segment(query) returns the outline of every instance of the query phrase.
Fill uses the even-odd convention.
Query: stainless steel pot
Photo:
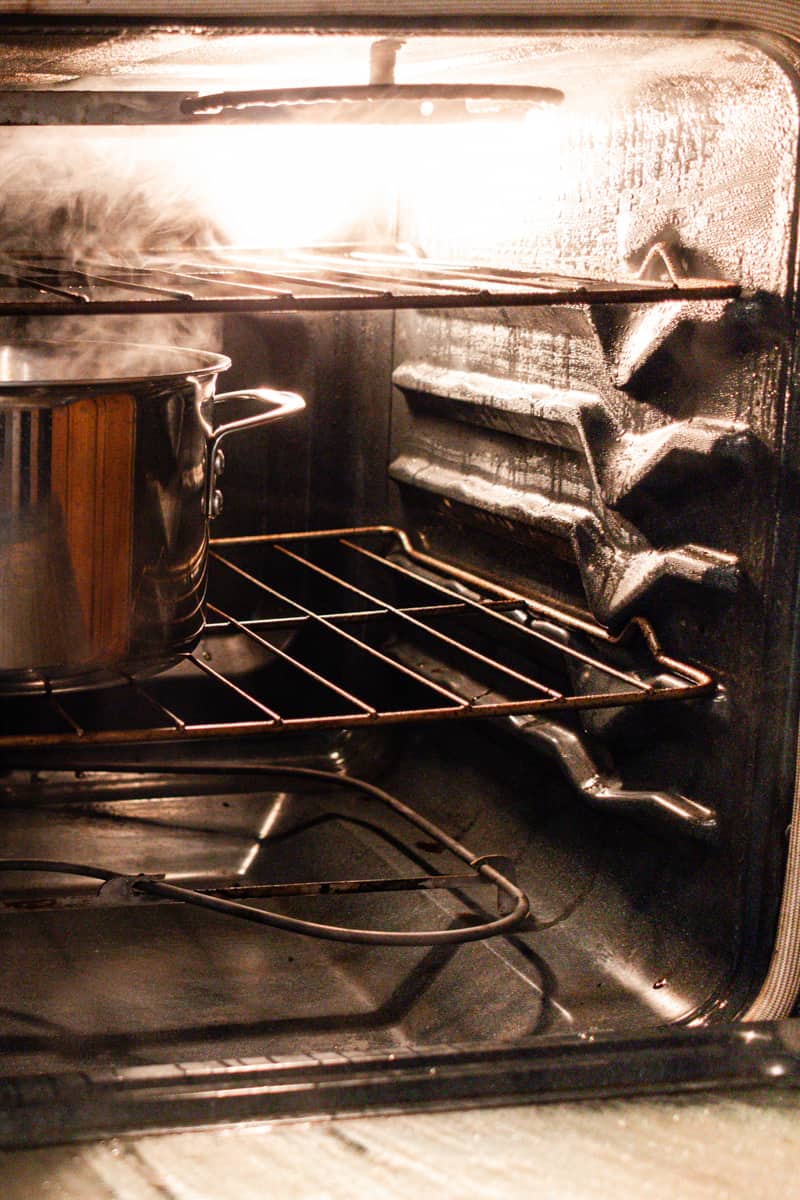
[[[21,341],[0,345],[0,692],[23,692],[46,684],[58,689],[106,681],[112,673],[150,671],[166,666],[194,644],[202,631],[209,521],[221,504],[215,481],[223,464],[220,443],[232,433],[299,411],[304,403],[297,394],[260,389],[214,396],[217,374],[231,366],[226,356],[195,350],[96,342]]]

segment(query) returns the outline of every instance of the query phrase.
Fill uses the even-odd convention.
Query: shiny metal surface
[[[144,255],[133,269],[110,250],[102,264],[28,254],[0,255],[0,315],[147,314],[198,312],[272,312],[410,309],[571,305],[588,302],[611,304],[680,302],[704,299],[734,300],[742,289],[731,280],[680,275],[661,270],[662,278],[645,277],[641,271],[616,270],[601,278],[476,266],[466,259],[442,263],[402,252],[384,253],[353,244],[328,250],[324,247],[292,250],[217,248],[210,252],[170,249]],[[64,93],[57,93],[56,107],[63,115]],[[0,125],[4,112],[0,94]],[[109,93],[101,93],[105,104]]]
[[[624,455],[603,453],[603,442],[585,437],[591,455],[571,448],[584,422],[546,420],[492,473],[503,434],[483,440],[477,467],[493,485],[520,467],[518,483],[556,503],[589,498],[607,520],[605,498],[638,500],[634,514],[654,551],[699,545],[744,557],[748,590],[704,599],[706,578],[690,612],[661,598],[671,648],[726,670],[736,723],[716,735],[697,705],[683,716],[637,704],[634,738],[612,728],[615,709],[603,714],[623,784],[637,794],[670,788],[718,810],[721,838],[717,847],[659,836],[591,806],[522,744],[479,746],[480,729],[440,726],[395,729],[403,790],[462,837],[492,827],[491,845],[511,845],[534,901],[537,925],[504,944],[444,956],[332,950],[298,938],[299,954],[279,936],[259,937],[253,925],[236,938],[199,910],[143,905],[128,911],[11,914],[3,919],[5,1096],[14,1071],[38,1073],[22,1095],[24,1136],[57,1093],[72,1114],[77,1093],[106,1108],[120,1070],[130,1068],[162,1085],[166,1074],[204,1057],[225,1063],[265,1054],[319,1054],[320,1076],[328,1088],[330,1056],[398,1046],[419,1075],[432,1060],[419,1049],[443,1041],[486,1046],[461,1075],[471,1085],[502,1041],[578,1030],[590,1048],[597,1033],[735,1013],[761,965],[772,883],[783,842],[780,769],[784,716],[794,703],[782,683],[791,656],[784,626],[795,620],[794,592],[768,574],[771,561],[796,580],[796,515],[791,494],[780,515],[794,530],[793,541],[773,541],[772,474],[751,481],[740,463],[719,462],[717,438],[684,438],[687,421],[723,422],[733,438],[746,427],[759,451],[773,427],[786,428],[778,348],[741,345],[724,396],[703,380],[679,375],[687,354],[648,369],[626,324],[585,336],[569,307],[535,314],[538,324],[432,318],[407,332],[398,316],[398,363],[422,361],[489,376],[498,374],[565,390],[597,391],[619,438],[630,437],[632,473],[621,478]],[[577,272],[639,254],[668,222],[686,247],[734,246],[737,256],[727,274],[775,291],[794,267],[786,189],[795,181],[795,108],[766,102],[777,89],[738,50],[723,96],[712,78],[675,57],[683,88],[651,88],[645,105],[632,89],[614,114],[589,112],[570,142],[599,166],[570,188],[558,179],[559,221],[528,237],[504,220],[495,225],[510,257],[552,262]],[[252,803],[252,821],[228,794],[194,798],[183,810],[150,802],[121,814],[108,802],[70,814],[28,810],[20,796],[4,818],[4,853],[34,854],[37,843],[105,861],[105,847],[137,870],[176,871],[234,858],[247,885],[313,878],[310,867],[335,856],[327,798],[321,812],[283,790]],[[343,509],[324,524],[356,524],[342,499],[348,454],[387,443],[367,438],[345,387],[330,423],[316,415],[318,459],[331,471],[330,495]],[[744,171],[756,138],[735,147],[720,141],[735,97],[737,128],[767,131],[758,144],[777,146],[789,171]],[[560,537],[548,572],[547,553],[513,545],[507,556],[534,587],[558,578]],[[360,798],[345,828],[357,849],[362,834],[389,856],[398,849],[368,829]],[[457,561],[480,571],[469,530],[454,523]],[[377,921],[396,912],[396,897],[352,897]],[[541,217],[542,207],[500,177],[490,181],[505,204],[522,193],[526,212]],[[48,1073],[62,1063],[85,1091],[56,1093]],[[293,359],[303,328],[298,320],[291,356],[286,350],[288,322],[269,332],[274,346]],[[288,460],[283,494],[301,505],[296,459]],[[657,432],[672,425],[673,453],[648,455]],[[636,486],[592,491],[589,469]],[[468,471],[457,434],[434,443]],[[762,215],[751,237],[733,202],[745,192],[742,208]],[[419,524],[417,544],[443,556],[442,539],[427,538],[429,522]],[[784,613],[767,656],[763,627],[774,610]],[[600,1065],[601,1086],[621,1059],[619,1041]],[[697,214],[701,166],[708,162],[709,204]],[[676,1057],[666,1042],[650,1063],[669,1073]],[[331,901],[315,896],[306,902],[317,920]],[[745,122],[747,98],[770,120]],[[212,1068],[189,1076],[206,1096]],[[230,1091],[252,1088],[254,1079],[240,1073]],[[413,854],[437,854],[430,841],[410,847]],[[386,1103],[402,1102],[399,1088],[385,1086]],[[342,321],[330,337],[339,352],[344,342]],[[515,575],[499,563],[496,576],[511,586]],[[262,349],[267,338],[252,324],[251,342]],[[352,870],[372,875],[371,853]],[[471,146],[470,162],[477,177],[484,163]],[[631,209],[605,213],[624,194]],[[733,234],[720,242],[717,213]],[[439,197],[435,174],[425,180],[430,195]],[[794,463],[794,439],[787,440],[785,462]],[[631,395],[617,394],[632,370]],[[764,271],[751,269],[754,244]],[[285,1097],[297,1077],[282,1075]],[[570,199],[581,208],[570,225]]]
[[[55,688],[102,681],[104,671],[158,670],[192,647],[202,631],[207,556],[209,491],[216,492],[209,462],[218,462],[218,443],[230,434],[303,406],[299,397],[262,390],[214,396],[217,374],[231,364],[226,357],[201,351],[92,342],[37,342],[10,343],[0,351],[0,692],[25,691],[33,681]],[[220,410],[227,419],[214,421]]]
[[[491,19],[514,17],[521,21],[544,19],[552,23],[555,18],[598,18],[605,21],[615,16],[619,24],[650,20],[660,24],[669,21],[677,25],[706,29],[710,21],[723,21],[797,37],[800,31],[796,6],[792,0],[760,0],[755,4],[740,0],[708,0],[703,6],[696,0],[620,0],[614,3],[609,0],[516,0],[437,0],[437,15],[482,28]],[[279,7],[271,0],[181,0],[180,13],[185,19],[200,20],[212,17],[273,18],[305,20],[316,27],[333,19],[338,25],[346,20],[340,0],[289,0]],[[14,14],[79,17],[109,15],[127,19],[133,15],[159,17],[164,16],[164,5],[158,0],[24,0],[0,0],[0,12]],[[397,8],[386,0],[351,0],[346,11],[352,21],[373,18],[397,20]],[[403,15],[416,19],[430,17],[430,7],[422,0],[405,0]]]
[[[455,946],[508,934],[519,927],[531,911],[528,898],[513,880],[513,863],[504,856],[485,854],[478,856],[432,822],[393,795],[364,780],[334,772],[280,764],[259,766],[258,774],[349,789],[388,808],[476,872],[476,877],[496,885],[499,917],[457,929],[424,930],[359,928],[306,920],[242,903],[241,888],[232,896],[220,891],[177,885],[162,876],[128,876],[94,865],[48,860],[0,859],[0,873],[66,875],[103,881],[96,898],[102,906],[107,890],[112,904],[132,902],[142,895],[189,905],[226,916],[312,938],[374,946]],[[328,888],[323,884],[302,887],[301,894],[327,895],[363,893],[366,889],[353,888],[346,883]],[[245,764],[235,774],[252,775],[253,768]],[[183,774],[196,774],[199,768],[188,764]],[[205,773],[217,774],[215,767]]]
[[[663,838],[647,847],[647,835],[573,801],[557,773],[535,756],[508,756],[506,745],[455,728],[429,729],[414,744],[412,773],[405,740],[385,748],[381,778],[434,822],[468,844],[509,854],[534,914],[511,938],[454,947],[345,946],[223,920],[215,914],[177,904],[94,905],[46,911],[49,878],[6,875],[0,883],[30,908],[0,915],[0,941],[4,958],[0,1021],[3,1080],[34,1074],[30,1090],[65,1073],[84,1072],[92,1081],[68,1115],[88,1119],[94,1085],[113,1066],[117,1081],[145,1067],[162,1100],[150,1117],[169,1124],[171,1080],[199,1082],[191,1064],[215,1063],[214,1089],[242,1082],[246,1058],[258,1073],[258,1056],[328,1063],[370,1071],[360,1054],[397,1054],[417,1080],[435,1049],[481,1047],[460,1077],[498,1088],[536,1068],[523,1043],[539,1034],[572,1038],[574,1056],[618,1021],[648,1040],[647,1026],[689,1017],[719,965],[714,954],[691,955],[698,929],[682,927],[676,945],[669,902],[673,872],[653,872],[653,861],[698,865],[703,848]],[[449,870],[451,853],[431,837],[416,837],[399,815],[343,788],[276,780],[264,790],[254,762],[252,775],[228,776],[224,762],[209,789],[193,774],[177,782],[156,774],[145,789],[130,775],[110,799],[111,776],[62,777],[54,809],[46,776],[3,791],[4,854],[34,856],[58,844],[64,858],[82,857],[128,874],[164,872],[214,888],[237,876],[245,888],[341,876],[369,877]],[[458,930],[495,906],[491,891],[286,896],[269,902],[296,916],[394,928],[445,925]],[[643,907],[660,917],[660,937],[642,937]],[[106,1098],[118,1130],[127,1083]],[[403,1085],[399,1064],[381,1098],[399,1100]],[[656,1070],[674,1062],[671,1043],[648,1057]],[[491,1064],[503,1056],[506,1068],[490,1085]],[[434,1058],[433,1090],[446,1064]],[[713,906],[693,919],[714,924]],[[620,926],[635,931],[626,943],[617,938]]]
[[[215,376],[232,365],[226,356],[206,351],[167,346],[154,346],[131,343],[112,343],[90,339],[62,340],[22,339],[0,345],[0,392],[5,400],[11,394],[16,395],[22,385],[25,390],[21,398],[28,407],[38,402],[44,407],[50,408],[69,403],[73,397],[63,389],[66,383],[88,387],[110,383],[154,383],[158,381],[179,381],[189,373],[194,377]],[[30,388],[42,389],[42,396],[30,394]]]
[[[610,708],[692,699],[713,693],[715,680],[706,672],[665,655],[651,626],[638,618],[615,637],[594,622],[500,586],[417,550],[401,529],[379,526],[216,540],[211,543],[210,593],[205,605],[209,620],[202,645],[171,672],[154,680],[112,676],[98,706],[90,695],[52,696],[42,679],[32,679],[28,705],[0,704],[0,748],[7,758],[43,748],[73,751],[88,747],[262,734],[282,734],[315,729],[483,717],[546,710]],[[706,808],[655,793],[654,803],[691,827],[712,831],[714,815]],[[217,442],[232,429],[218,426]]]

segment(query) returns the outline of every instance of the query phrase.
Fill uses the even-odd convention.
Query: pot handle
[[[209,439],[209,466],[207,500],[207,512],[210,519],[220,515],[222,508],[222,494],[215,485],[224,468],[224,459],[220,444],[228,435],[264,424],[301,411],[306,407],[303,398],[297,393],[266,388],[253,388],[219,394],[214,397],[214,407],[217,403],[233,400],[252,400],[265,408],[247,417],[216,425],[211,431]]]

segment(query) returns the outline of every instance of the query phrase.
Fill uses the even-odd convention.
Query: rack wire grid
[[[662,651],[651,625],[637,617],[617,637],[593,622],[504,588],[417,550],[403,531],[388,525],[225,539],[211,541],[205,635],[199,645],[168,670],[155,676],[110,675],[107,687],[57,693],[44,675],[26,695],[0,697],[0,747],[103,745],[239,736],[330,728],[623,706],[695,698],[714,690],[714,680],[705,671],[670,658]]]
[[[638,303],[736,298],[742,289],[731,281],[690,277],[678,269],[668,249],[657,244],[650,250],[636,273],[627,278],[603,279],[438,261],[399,252],[367,250],[348,245],[281,251],[229,247],[203,251],[158,252],[133,265],[110,261],[65,259],[12,252],[0,256],[0,315],[132,314],[182,312],[270,312]],[[655,265],[661,278],[649,278]]]

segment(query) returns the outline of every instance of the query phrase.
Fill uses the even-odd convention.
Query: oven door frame
[[[93,1139],[120,1134],[139,1134],[252,1122],[302,1121],[414,1111],[429,1111],[707,1090],[800,1086],[800,1019],[726,1027],[674,1029],[632,1038],[601,1036],[459,1050],[447,1047],[366,1054],[312,1056],[302,1055],[204,1063],[160,1064],[0,1079],[0,1148],[11,1149]]]
[[[245,19],[262,21],[277,29],[302,21],[322,28],[399,26],[407,21],[419,29],[454,28],[480,25],[540,27],[562,23],[621,24],[668,28],[677,24],[700,31],[724,27],[800,39],[800,10],[794,0],[762,0],[756,7],[747,0],[595,0],[436,0],[434,13],[426,0],[404,0],[399,4],[386,0],[284,0],[279,5],[273,0],[79,0],[0,0],[0,19],[7,16],[64,18],[83,21],[111,17],[131,22],[145,17],[150,24],[169,23],[176,19],[232,22]]]
[[[274,1057],[232,1063],[162,1064],[0,1079],[0,1147],[43,1145],[125,1132],[145,1132],[258,1120],[290,1120],[411,1110],[441,1109],[708,1089],[800,1086],[800,1018],[780,1021],[652,1031],[638,1037],[592,1036],[460,1049],[448,1047],[411,1051],[330,1057],[330,1061]],[[153,25],[181,20],[214,22],[257,21],[276,29],[313,23],[316,28],[375,29],[408,25],[423,30],[550,27],[565,20],[617,27],[634,22],[653,27],[742,29],[800,41],[800,7],[791,0],[771,0],[754,9],[749,0],[491,0],[436,0],[435,16],[426,0],[284,0],[280,5],[241,0],[0,0],[0,22],[67,24],[112,21]]]

